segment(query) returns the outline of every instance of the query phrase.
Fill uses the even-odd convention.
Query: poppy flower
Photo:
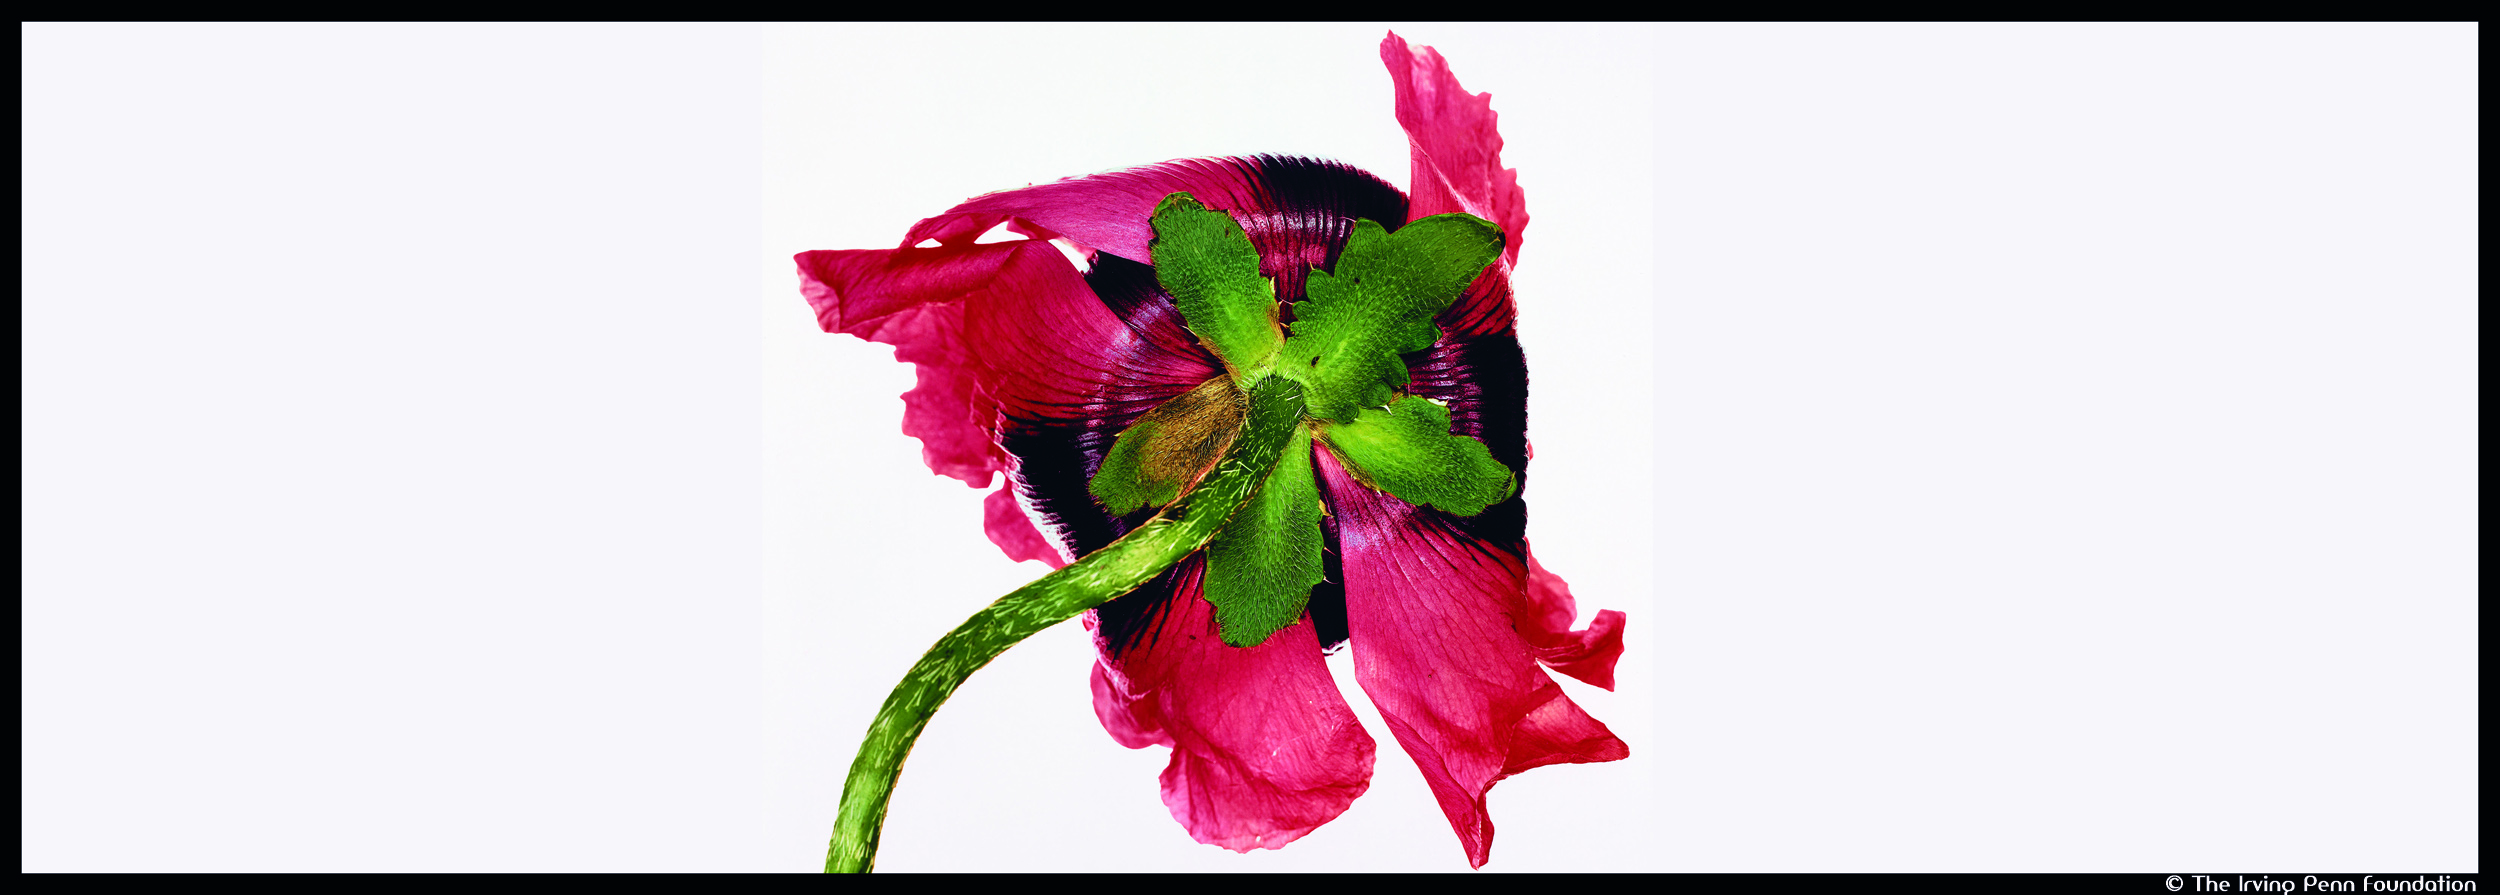
[[[802,291],[824,329],[888,344],[917,372],[902,421],[932,471],[986,489],[985,531],[1010,558],[1065,566],[1139,527],[1212,461],[1240,424],[1247,384],[1276,370],[1308,386],[1308,421],[1253,502],[1282,540],[1229,541],[1249,507],[1211,545],[1084,617],[1100,653],[1090,679],[1098,719],[1121,745],[1173,750],[1160,782],[1165,805],[1196,840],[1241,851],[1280,847],[1339,815],[1368,787],[1376,745],[1338,693],[1323,656],[1350,644],[1357,679],[1424,776],[1474,866],[1486,862],[1493,830],[1484,795],[1501,777],[1548,764],[1623,759],[1626,745],[1566,697],[1546,668],[1610,689],[1625,616],[1608,610],[1577,631],[1570,590],[1533,558],[1524,536],[1526,370],[1515,334],[1510,278],[1528,221],[1514,171],[1502,168],[1490,97],[1465,93],[1438,54],[1391,35],[1381,45],[1411,149],[1411,194],[1337,162],[1266,156],[1175,161],[980,196],[912,226],[897,249],[800,253]],[[1402,329],[1362,360],[1331,361],[1309,336],[1381,305],[1360,283],[1392,280],[1390,256],[1446,234],[1455,246],[1423,331]],[[1207,295],[1259,282],[1257,300],[1228,306]],[[1207,286],[1191,272],[1229,259],[1241,268]],[[1229,239],[1247,243],[1213,263],[1192,253]],[[979,241],[1000,228],[1023,239]]]

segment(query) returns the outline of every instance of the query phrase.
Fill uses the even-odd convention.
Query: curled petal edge
[[[1537,650],[1514,625],[1513,615],[1521,610],[1529,572],[1519,553],[1466,535],[1435,512],[1363,487],[1327,450],[1316,457],[1325,496],[1337,519],[1356,676],[1407,753],[1416,761],[1473,866],[1481,867],[1489,857],[1494,828],[1484,799],[1491,786],[1510,775],[1548,764],[1613,761],[1629,756],[1628,746],[1573,702],[1538,665]]]
[[[1097,716],[1115,740],[1130,749],[1162,744],[1173,749],[1159,786],[1168,810],[1196,841],[1238,851],[1280,848],[1341,815],[1368,786],[1377,748],[1337,691],[1308,618],[1277,632],[1257,647],[1229,647],[1218,638],[1212,608],[1200,594],[1201,561],[1183,564],[1154,631],[1118,656],[1104,656],[1094,665],[1090,682]]]
[[[1102,251],[1151,265],[1151,214],[1157,203],[1172,192],[1188,192],[1209,208],[1252,209],[1262,205],[1254,164],[1244,159],[1210,158],[1172,161],[990,193],[966,201],[945,212],[918,222],[906,235],[906,246],[928,239],[950,242],[972,238],[1003,222],[1013,222],[1019,233],[1062,235],[1086,250]]]
[[[1464,212],[1498,223],[1504,231],[1503,267],[1514,266],[1529,220],[1515,170],[1501,167],[1500,150],[1503,146],[1489,94],[1469,94],[1459,83],[1440,54],[1430,47],[1411,49],[1404,39],[1391,31],[1380,45],[1381,57],[1393,78],[1396,117],[1410,139],[1410,220],[1443,213]]]
[[[824,330],[895,346],[895,359],[915,365],[916,387],[905,393],[904,433],[923,441],[923,458],[932,471],[978,488],[990,486],[995,473],[1005,468],[1007,459],[983,424],[996,411],[980,398],[978,363],[965,341],[965,298],[984,289],[1008,266],[1013,246],[1003,244],[958,249],[804,251],[796,256],[802,291]]]
[[[1095,295],[1066,257],[1048,241],[1024,240],[885,250],[805,252],[796,257],[803,292],[823,329],[895,346],[896,359],[914,365],[917,386],[904,394],[903,433],[923,441],[923,459],[934,472],[982,489],[1014,462],[1000,443],[1001,415],[1009,412],[1029,416],[1078,411],[1095,382],[1116,379],[1136,384],[1157,378],[1187,379],[1198,367],[1188,362],[1144,363],[1162,356],[1140,357],[1141,339]],[[1009,558],[1064,566],[1070,561],[1038,530],[1014,493],[1018,480],[1012,476],[984,502],[984,527],[991,539]]]
[[[1564,579],[1544,568],[1531,551],[1527,555],[1529,575],[1522,593],[1523,607],[1518,615],[1521,633],[1540,662],[1555,671],[1610,691],[1615,687],[1614,668],[1623,651],[1623,630],[1627,617],[1622,611],[1600,610],[1585,629],[1574,630],[1571,626],[1576,616],[1576,603]]]
[[[1069,562],[1037,528],[1018,502],[1011,480],[984,499],[985,533],[1010,558],[1018,562],[1030,560],[1043,562],[1055,569],[1063,567]]]

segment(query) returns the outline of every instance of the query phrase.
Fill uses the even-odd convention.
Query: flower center
[[[1299,384],[1307,408],[1303,423],[1261,488],[1208,543],[1203,587],[1227,644],[1250,647],[1301,618],[1312,586],[1321,580],[1320,502],[1311,457],[1312,444],[1325,445],[1362,486],[1456,515],[1471,516],[1514,495],[1516,476],[1474,438],[1452,434],[1448,408],[1402,391],[1411,379],[1402,355],[1431,348],[1442,335],[1433,321],[1500,255],[1500,228],[1470,214],[1445,214],[1411,221],[1394,233],[1373,220],[1356,220],[1333,271],[1310,270],[1306,299],[1295,307],[1289,334],[1273,284],[1258,273],[1259,253],[1229,213],[1204,207],[1184,192],[1160,201],[1152,218],[1154,271],[1196,338],[1222,361],[1227,372],[1151,411],[1119,435],[1089,484],[1089,491],[1116,515],[1170,503],[1221,454],[1243,421],[1242,394],[1273,376]]]

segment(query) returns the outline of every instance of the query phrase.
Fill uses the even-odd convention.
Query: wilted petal
[[[1159,348],[1098,299],[1068,260],[1046,241],[1024,241],[871,251],[806,252],[797,256],[804,291],[825,329],[895,345],[897,359],[915,364],[919,386],[906,394],[905,432],[924,442],[924,458],[934,471],[985,488],[993,473],[1013,466],[998,431],[1011,420],[1089,425],[1134,406],[1136,413],[1213,375],[1213,358]],[[1001,493],[985,505],[985,521],[994,541],[1012,558],[1064,562],[1023,516],[1014,496]],[[1010,480],[1023,488],[1028,476]]]
[[[1150,264],[1151,213],[1161,198],[1174,192],[1188,192],[1209,207],[1229,209],[1255,206],[1258,194],[1255,169],[1247,159],[1217,158],[1181,160],[1075,178],[978,196],[940,214],[920,221],[908,233],[907,244],[931,238],[947,241],[975,236],[1002,222],[1017,218],[1064,236],[1081,245]]]
[[[1317,457],[1329,507],[1336,515],[1346,586],[1347,615],[1357,677],[1404,748],[1417,762],[1474,866],[1488,859],[1493,830],[1483,797],[1496,780],[1546,763],[1616,761],[1629,753],[1622,742],[1570,700],[1537,664],[1536,652],[1513,626],[1512,613],[1521,607],[1528,571],[1516,541],[1507,546],[1474,538],[1440,514],[1364,488],[1324,450]]]
[[[1090,687],[1097,717],[1117,743],[1132,750],[1157,745],[1170,746],[1174,741],[1164,729],[1159,710],[1162,700],[1149,693],[1143,696],[1133,693],[1127,680],[1112,669],[1107,661],[1099,659],[1092,669]]]
[[[1082,362],[1085,368],[1105,367],[1132,372],[1100,380],[1071,415],[1036,407],[1002,418],[1001,446],[1015,458],[1014,480],[1020,494],[1067,557],[1082,557],[1126,532],[1129,521],[1111,516],[1092,495],[1087,486],[1118,435],[1155,407],[1221,373],[1220,361],[1191,340],[1169,295],[1160,292],[1150,267],[1104,253],[1084,277],[1093,294],[1133,334],[1117,356]]]
[[[1469,94],[1460,86],[1443,58],[1430,47],[1411,49],[1402,38],[1391,32],[1381,44],[1381,57],[1393,79],[1396,115],[1410,140],[1410,220],[1443,213],[1464,212],[1495,222],[1503,229],[1506,241],[1501,262],[1436,321],[1445,329],[1463,336],[1509,331],[1515,307],[1509,289],[1509,272],[1516,263],[1529,220],[1515,170],[1501,167],[1499,136],[1489,94]]]
[[[1381,44],[1381,57],[1393,78],[1396,116],[1410,139],[1410,220],[1443,213],[1466,212],[1499,224],[1508,238],[1504,253],[1505,267],[1515,263],[1528,219],[1515,170],[1500,167],[1501,141],[1489,94],[1469,94],[1460,85],[1439,53],[1430,47],[1412,51],[1402,38],[1391,32]]]
[[[988,496],[984,502],[985,530],[989,538],[1012,559],[1020,562],[1028,560],[1041,561],[1055,568],[1064,567],[1068,561],[1035,526],[1019,505],[1011,481]]]
[[[1530,551],[1527,557],[1529,573],[1523,595],[1523,606],[1516,616],[1520,630],[1539,660],[1552,669],[1607,690],[1614,690],[1614,667],[1623,650],[1624,612],[1601,609],[1586,629],[1572,630],[1577,605],[1566,582],[1543,567]]]
[[[1152,345],[1101,300],[1062,255],[1043,242],[1013,242],[1015,259],[986,290],[965,303],[964,338],[986,368],[981,384],[1006,418],[1022,421],[1083,421],[1151,406],[1194,387],[1221,371],[1203,352],[1177,353]]]
[[[1109,642],[1099,626],[1095,631],[1105,656],[1092,672],[1096,712],[1116,740],[1132,749],[1160,743],[1174,750],[1160,781],[1165,805],[1197,841],[1241,851],[1280,847],[1338,816],[1367,788],[1376,746],[1337,692],[1308,619],[1278,631],[1257,647],[1239,648],[1222,644],[1211,606],[1199,595],[1203,561],[1193,557],[1146,589],[1121,599],[1154,601],[1144,628],[1122,643]]]
[[[1007,462],[986,428],[995,411],[978,397],[980,368],[964,336],[964,299],[991,287],[1015,257],[1013,244],[950,249],[811,251],[796,255],[803,291],[823,329],[896,346],[896,359],[915,365],[918,385],[905,395],[904,432],[923,441],[924,461],[938,474],[957,478],[974,487],[986,487]]]
[[[1204,206],[1230,211],[1262,254],[1261,274],[1276,280],[1279,300],[1298,301],[1307,268],[1331,266],[1354,218],[1369,218],[1391,226],[1408,220],[1405,197],[1370,174],[1338,163],[1298,158],[1264,157],[1181,160],[1075,178],[977,197],[913,226],[906,244],[934,238],[944,242],[967,240],[1002,222],[1028,222],[1026,229],[1059,234],[1084,247],[1150,265],[1151,214],[1159,200],[1173,192],[1188,192]]]

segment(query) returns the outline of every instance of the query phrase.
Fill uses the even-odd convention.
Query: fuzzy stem
[[[1228,518],[1252,496],[1273,469],[1299,423],[1303,408],[1300,386],[1282,378],[1267,378],[1250,388],[1248,418],[1226,452],[1201,481],[1162,512],[1114,542],[999,599],[941,638],[912,668],[890,694],[874,720],[849,771],[825,865],[826,872],[865,872],[871,870],[890,796],[912,744],[945,699],[973,673],[1020,640],[1139,587],[1204,546]]]

